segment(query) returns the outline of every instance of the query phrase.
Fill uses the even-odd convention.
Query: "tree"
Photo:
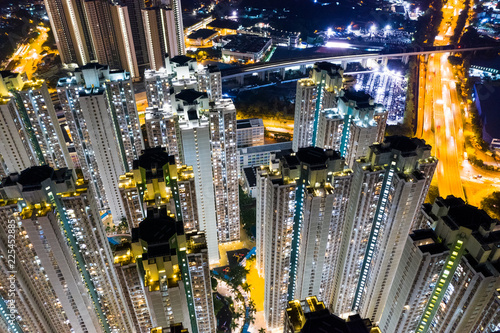
[[[448,59],[449,63],[453,66],[460,66],[462,63],[462,58],[457,56],[449,56]]]
[[[126,218],[124,217],[122,217],[120,221],[120,224],[118,226],[118,230],[125,232],[128,230],[128,223]]]
[[[200,50],[196,55],[196,59],[197,61],[201,61],[207,59],[207,58],[208,55],[206,51]]]
[[[224,307],[224,303],[217,297],[215,296],[218,294],[214,294],[214,312],[216,316],[223,307]]]
[[[456,23],[456,27],[455,27],[453,36],[450,39],[451,44],[452,44],[456,45],[459,41],[462,34],[468,17],[470,6],[470,1],[466,0],[464,8],[459,15]]]
[[[231,330],[235,330],[238,326],[238,325],[235,321],[231,321],[230,326]]]
[[[249,292],[250,292],[251,287],[252,286],[247,283],[243,283],[241,286],[244,291],[248,293]]]
[[[247,274],[249,273],[249,270],[237,264],[236,265],[230,266],[230,270],[227,274],[231,279],[231,284],[236,287],[242,284],[243,283],[243,279],[245,279]]]
[[[233,318],[235,319],[239,319],[243,317],[241,316],[243,316],[241,312],[236,312],[233,314]]]
[[[431,185],[430,184],[426,200],[426,202],[433,204],[435,200],[439,195],[439,190],[437,186]]]
[[[492,218],[500,219],[500,191],[496,191],[491,194],[482,200],[480,205],[481,209],[485,210]]]
[[[258,331],[258,333],[266,333],[266,329],[264,328],[260,328]]]
[[[256,200],[246,193],[243,190],[240,185],[239,190],[240,214],[243,227],[248,236],[252,235],[252,231],[255,227],[256,223]]]
[[[218,289],[217,288],[218,282],[216,278],[212,277],[211,278],[211,284],[212,288],[214,291]]]

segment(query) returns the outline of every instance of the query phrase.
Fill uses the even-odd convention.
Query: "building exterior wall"
[[[125,174],[124,162],[121,155],[117,140],[110,128],[114,128],[108,113],[108,106],[103,92],[96,94],[91,94],[87,96],[80,96],[79,101],[81,108],[82,115],[86,122],[88,134],[91,143],[97,169],[92,170],[98,175],[93,174],[91,179],[99,178],[102,183],[101,193],[105,199],[105,207],[109,207],[114,220],[119,221],[125,214],[125,208],[119,191],[118,184],[120,175]]]
[[[293,144],[293,150],[296,151],[300,148],[314,146],[313,137],[316,113],[316,102],[318,91],[317,86],[313,80],[309,79],[302,79],[297,82],[294,123]]]
[[[191,284],[194,296],[195,308],[198,328],[198,332],[211,333],[216,332],[216,320],[214,311],[211,282],[211,277],[208,262],[208,253],[206,249],[194,252],[187,255],[191,280]]]
[[[72,163],[58,119],[45,81],[41,80],[37,81],[31,81],[25,82],[23,88],[15,93],[19,97],[18,108],[19,111],[25,111],[29,120],[32,130],[44,159],[45,163],[54,168],[72,167]],[[20,106],[22,104],[24,110]]]
[[[133,162],[139,155],[144,148],[144,144],[138,115],[135,103],[134,91],[129,72],[122,71],[110,71],[109,67],[97,64],[90,64],[77,70],[74,77],[60,79],[57,89],[58,94],[78,157],[79,163],[85,178],[90,180],[99,203],[102,210],[109,209],[116,224],[127,214],[119,190],[119,177],[132,168]]]
[[[238,179],[237,146],[236,123],[236,110],[231,100],[226,99],[216,103],[214,107],[210,112],[210,135],[212,158],[213,177],[218,234],[218,242],[222,243],[240,240],[239,186]]]
[[[415,330],[424,308],[425,302],[431,297],[432,287],[436,281],[448,255],[448,251],[439,252],[433,254],[422,251],[409,236],[407,239],[389,296],[380,321],[380,326],[383,331],[398,332],[411,332]]]
[[[86,15],[92,38],[96,58],[99,63],[108,65],[114,69],[118,69],[121,67],[120,54],[118,46],[118,37],[115,31],[111,11],[111,4],[105,0],[88,0],[83,2],[84,4]]]
[[[182,150],[185,164],[193,166],[195,181],[195,186],[197,194],[196,203],[198,209],[200,229],[205,232],[209,256],[210,264],[218,263],[219,259],[217,233],[217,221],[215,203],[215,196],[213,178],[213,172],[211,169],[212,162],[210,142],[210,130],[208,122],[198,127],[191,127],[186,124],[180,126],[182,138]]]
[[[264,317],[268,329],[278,329],[283,327],[284,323],[284,314],[286,307],[289,276],[289,270],[291,254],[291,246],[293,234],[293,220],[295,208],[295,184],[274,185],[268,175],[262,174],[258,178],[258,186],[266,195],[266,201],[263,200],[263,194],[259,194],[257,201],[257,211],[262,213],[257,216],[257,224],[261,230],[257,234],[257,244],[263,244],[263,248],[259,252],[258,256],[263,256],[264,269],[260,268],[261,274],[263,273],[265,282],[264,309]]]
[[[14,180],[11,184],[0,189],[6,198],[15,198],[20,202],[3,205],[0,214],[8,214],[2,220],[4,233],[9,220],[15,219],[20,233],[27,237],[17,237],[18,263],[30,278],[30,285],[21,286],[45,305],[39,309],[46,314],[46,323],[59,332],[68,332],[72,329],[76,332],[103,332],[105,327],[127,331],[131,329],[131,318],[127,308],[123,306],[125,299],[119,288],[118,280],[112,264],[113,259],[104,230],[99,218],[99,213],[91,191],[81,179],[75,181],[70,170],[65,169],[58,171],[63,178],[49,178],[45,176],[53,170],[47,166],[30,168],[21,173],[22,182],[30,190],[25,190]],[[105,271],[99,267],[109,267]]]
[[[113,22],[113,27],[115,32],[118,51],[120,58],[120,68],[127,70],[130,74],[132,78],[137,78],[141,75],[139,70],[136,50],[141,50],[136,48],[134,42],[134,37],[140,39],[140,37],[134,34],[133,24],[136,24],[136,18],[129,15],[135,15],[133,7],[129,14],[129,7],[116,4],[111,6],[111,15]],[[139,43],[142,41],[138,40],[136,41]]]
[[[71,0],[67,1],[59,0],[44,0],[45,5],[52,29],[61,58],[62,62],[67,64],[71,63],[75,63],[79,65],[84,65],[91,60],[95,60],[93,47],[90,34],[87,25],[87,19],[81,2],[77,0]]]
[[[405,241],[404,237],[408,234],[426,195],[428,178],[432,176],[437,163],[436,159],[430,156],[430,147],[422,140],[396,136],[386,138],[383,143],[370,146],[370,150],[366,157],[356,160],[353,167],[353,180],[349,205],[343,231],[343,237],[340,247],[338,269],[334,284],[333,303],[330,305],[334,313],[343,314],[356,310],[363,316],[370,318],[373,322],[379,322],[400,259],[402,255]],[[404,153],[400,149],[402,144],[407,144]]]
[[[331,149],[339,151],[342,143],[342,136],[344,125],[344,117],[341,116],[336,109],[327,109],[320,113],[318,132],[318,146],[322,147],[326,149]]]
[[[255,146],[264,145],[264,127],[262,119],[248,119],[249,127],[239,128],[237,130],[237,147],[242,148],[251,146]]]
[[[13,99],[2,99],[0,106],[0,130],[2,134],[0,137],[0,155],[2,155],[3,161],[5,166],[4,173],[19,172],[31,166],[39,164],[40,160],[30,143],[31,143],[27,132],[17,111],[15,103]]]

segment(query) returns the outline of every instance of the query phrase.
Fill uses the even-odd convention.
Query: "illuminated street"
[[[449,45],[449,40],[453,33],[457,23],[457,19],[460,12],[463,8],[463,3],[458,0],[448,0],[448,2],[444,4],[442,10],[443,14],[443,18],[439,27],[438,34],[435,39],[434,46],[440,46]]]
[[[38,26],[37,28],[39,35],[29,44],[25,44],[21,43],[18,47],[14,54],[7,62],[7,67],[11,66],[15,66],[12,72],[22,73],[26,73],[27,78],[32,80],[33,74],[37,71],[37,66],[43,57],[41,54],[44,50],[45,51],[49,52],[49,50],[43,47],[43,44],[47,41],[49,28]],[[50,49],[50,53],[58,52],[56,51],[51,51]]]
[[[0,332],[74,333],[175,332],[208,333],[500,333],[500,0],[285,1],[87,0],[4,1],[0,14]]]
[[[439,161],[435,177],[437,181],[440,196],[446,197],[451,194],[466,199],[461,178],[461,167],[464,156],[464,134],[460,103],[452,67],[448,60],[449,53],[442,54],[432,54],[427,59],[423,56],[419,56],[419,80],[417,112],[418,117],[416,135],[424,139],[433,146],[433,152]],[[447,45],[456,26],[459,11],[463,8],[463,4],[450,0],[443,8],[443,17],[435,43],[436,46]]]

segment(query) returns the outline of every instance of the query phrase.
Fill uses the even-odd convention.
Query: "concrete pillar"
[[[259,78],[261,81],[265,81],[266,79],[266,72],[264,71],[262,71],[258,73]]]
[[[406,55],[402,57],[402,63],[407,64],[408,64],[409,60],[409,56],[407,55]]]
[[[382,57],[381,60],[380,64],[382,67],[386,67],[388,62],[388,57]]]
[[[345,70],[347,66],[347,61],[346,60],[342,60],[341,63],[342,68]]]
[[[367,58],[363,58],[361,61],[361,66],[366,69],[368,66],[368,60]]]
[[[285,67],[284,67],[280,69],[280,73],[283,81],[284,79],[285,81],[286,71]]]
[[[237,76],[237,81],[240,86],[243,86],[244,84],[244,74],[240,74],[242,75]]]
[[[304,75],[306,75],[307,71],[307,69],[305,65],[301,65],[300,68],[300,72]]]

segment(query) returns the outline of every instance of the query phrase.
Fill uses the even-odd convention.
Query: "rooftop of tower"
[[[80,72],[86,69],[106,70],[110,68],[108,67],[110,66],[101,64],[94,62],[90,62],[86,64],[75,69],[75,72]]]
[[[316,147],[308,147],[306,148],[301,148],[294,154],[287,154],[282,156],[282,160],[284,161],[284,165],[289,168],[295,168],[302,163],[309,165],[311,170],[317,170],[327,168],[329,164],[328,161],[341,160],[343,159],[338,152],[330,149],[326,150]]]
[[[381,153],[385,152],[389,152],[393,150],[396,150],[401,152],[403,156],[410,155],[416,152],[417,148],[429,149],[430,151],[431,146],[426,144],[425,140],[417,138],[411,138],[404,136],[397,135],[385,137],[383,143],[374,145],[371,147],[375,147],[376,151]]]
[[[249,118],[247,119],[238,119],[237,122],[237,129],[244,129],[254,127],[263,127],[263,122],[261,118]]]
[[[209,72],[211,73],[220,72],[220,68],[217,65],[213,64],[208,64],[206,67],[208,71]]]
[[[413,242],[417,243],[418,246],[423,253],[427,253],[434,254],[442,253],[449,250],[445,245],[437,241],[438,238],[436,234],[433,229],[421,229],[419,230],[415,230],[409,235],[413,241]]]
[[[448,213],[443,218],[444,222],[453,230],[458,230],[461,226],[477,232],[481,227],[486,231],[492,231],[499,222],[499,221],[492,218],[483,210],[471,205],[467,204],[460,198],[449,196],[445,199],[439,197],[436,201],[435,204],[442,207],[448,207]],[[500,240],[500,230],[496,233]]]
[[[11,71],[7,70],[1,70],[0,73],[0,75],[2,78],[15,77],[21,74],[18,73],[15,73]]]
[[[357,91],[353,89],[346,89],[342,98],[349,100],[355,101],[358,105],[359,106],[362,104],[369,104],[371,99],[373,99],[372,96],[365,92],[361,90]]]
[[[346,320],[330,313],[327,309],[320,311],[306,314],[307,321],[301,330],[300,333],[327,332],[334,330],[333,332],[346,333],[369,333],[372,326],[370,322],[363,319],[357,314],[351,316]]]
[[[316,71],[324,70],[330,73],[338,73],[339,71],[343,71],[343,69],[341,65],[339,65],[329,62],[317,62],[316,64],[315,62],[313,69]]]
[[[208,94],[204,92],[200,92],[193,89],[183,89],[182,91],[175,95],[175,98],[178,99],[182,100],[190,104],[191,104],[196,100],[203,97],[208,98]]]
[[[326,150],[316,147],[310,147],[306,148],[300,148],[296,154],[297,158],[302,162],[307,163],[313,165],[321,164],[325,164],[329,160],[337,159],[341,159],[339,152],[332,150]]]
[[[164,165],[168,164],[175,165],[175,158],[173,155],[169,155],[164,148],[160,147],[153,148],[149,148],[144,150],[138,159],[133,162],[133,169],[143,168],[149,171],[155,169],[161,172]]]
[[[192,61],[195,61],[196,63],[196,59],[188,56],[183,55],[180,55],[170,58],[170,62],[173,63],[175,63],[182,66]]]
[[[22,185],[24,191],[31,191],[40,190],[42,187],[41,183],[46,180],[50,179],[57,183],[62,183],[71,178],[71,170],[66,168],[58,169],[54,170],[54,169],[47,165],[41,166],[34,166],[24,170],[20,173],[13,173],[6,177],[2,181],[1,186],[4,187],[12,186],[18,184]]]
[[[487,276],[495,275],[500,277],[500,262],[497,257],[498,248],[500,244],[500,221],[492,218],[484,211],[478,208],[465,203],[462,199],[453,196],[449,196],[445,199],[438,196],[429,212],[428,206],[424,206],[424,210],[430,220],[431,224],[435,225],[434,229],[444,245],[448,246],[457,240],[457,237],[465,242],[465,252],[464,257],[475,271]]]
[[[323,302],[319,302],[315,296],[300,300],[289,301],[286,311],[286,315],[289,323],[293,326],[292,329],[301,333],[318,332],[358,333],[369,333],[373,326],[369,319],[362,319],[358,314],[350,316],[345,320],[331,313],[325,307]]]
[[[143,259],[168,255],[176,255],[175,242],[171,244],[171,239],[177,235],[184,235],[182,221],[177,221],[166,214],[166,209],[160,210],[160,213],[153,214],[152,210],[148,210],[148,217],[141,222],[138,227],[132,229],[132,242],[135,243],[141,240],[146,242],[148,245],[147,257],[143,256]]]
[[[79,96],[82,97],[90,96],[95,95],[100,95],[104,94],[105,90],[104,88],[100,87],[95,87],[91,88],[87,88],[80,91]]]

